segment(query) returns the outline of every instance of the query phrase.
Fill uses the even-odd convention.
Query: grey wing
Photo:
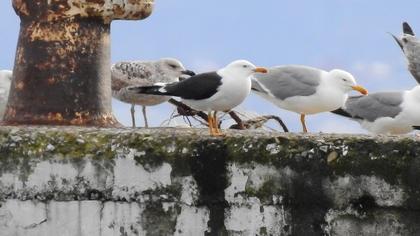
[[[367,96],[360,96],[350,97],[346,102],[344,110],[354,118],[367,120],[372,122],[379,118],[384,117],[390,117],[395,118],[402,110],[401,105],[403,101],[403,92],[383,92],[379,93],[375,93]]]
[[[420,83],[420,57],[418,58],[417,58],[415,62],[409,62],[409,70],[412,75],[416,80],[419,85]]]
[[[316,93],[317,87],[320,83],[321,76],[323,71],[315,68],[303,66],[292,65],[288,66],[282,66],[271,68],[267,74],[256,74],[254,80],[252,89],[264,93],[271,94],[277,98],[283,100],[290,97],[297,96],[308,96]]]
[[[408,61],[408,68],[410,72],[419,84],[420,82],[420,40],[416,38],[408,36],[402,39],[407,41],[403,41],[403,50],[406,57]]]

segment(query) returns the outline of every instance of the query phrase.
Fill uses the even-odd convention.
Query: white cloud
[[[390,65],[386,63],[377,61],[375,62],[356,62],[352,67],[354,71],[364,77],[366,77],[369,79],[384,79],[391,78],[393,73],[393,69],[391,65]]]

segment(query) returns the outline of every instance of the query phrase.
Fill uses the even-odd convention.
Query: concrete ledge
[[[420,231],[418,223],[420,204],[420,142],[412,137],[383,137],[328,135],[304,135],[242,131],[231,132],[224,138],[209,137],[206,130],[176,129],[111,129],[11,127],[1,127],[0,135],[0,235],[324,235],[418,235]]]

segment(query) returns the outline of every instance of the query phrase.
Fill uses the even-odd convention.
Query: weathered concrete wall
[[[410,137],[375,138],[366,136],[338,136],[328,135],[306,136],[240,131],[230,132],[226,138],[215,138],[207,136],[207,130],[169,129],[132,130],[128,129],[29,128],[2,127],[0,133],[0,235],[105,235],[324,235],[420,235],[420,146],[418,141]]]

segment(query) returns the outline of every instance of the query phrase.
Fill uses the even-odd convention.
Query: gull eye
[[[178,68],[177,67],[176,65],[170,64],[169,66],[174,69]]]
[[[404,43],[408,43],[408,40],[405,38],[402,39]]]
[[[248,65],[244,65],[241,67],[245,68],[248,68]]]
[[[343,78],[342,77],[342,81],[347,82],[347,79]]]

